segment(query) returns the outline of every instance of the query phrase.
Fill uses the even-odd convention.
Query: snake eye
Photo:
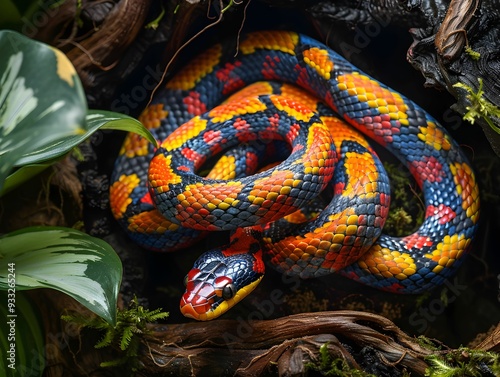
[[[236,293],[236,288],[233,283],[228,283],[230,284],[225,285],[222,290],[222,298],[226,300],[228,300],[234,297]]]

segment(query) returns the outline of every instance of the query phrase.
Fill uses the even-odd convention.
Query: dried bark
[[[481,350],[487,351],[500,352],[500,322],[496,327],[495,329],[494,329],[486,335],[485,339],[478,344],[475,348]]]

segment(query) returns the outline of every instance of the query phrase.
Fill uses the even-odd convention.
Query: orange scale
[[[329,250],[330,246],[331,246],[331,242],[323,240],[321,240],[318,245],[318,249],[323,250]]]
[[[200,214],[195,211],[193,211],[193,215],[192,213],[191,218],[197,223],[199,223],[205,219],[200,215]]]
[[[307,246],[304,251],[306,253],[309,255],[311,254],[315,254],[316,253],[316,249],[315,247],[311,245],[307,245]]]
[[[316,249],[311,249],[310,245],[307,250],[302,254],[301,259],[305,261],[309,260],[311,258],[311,254],[314,254],[315,250]]]
[[[225,193],[218,191],[214,192],[215,197],[219,200],[222,201],[224,201],[227,197],[227,195]]]
[[[335,266],[337,266],[340,268],[342,268],[346,266],[347,265],[348,255],[345,253],[342,252],[337,255],[336,254],[335,262]]]
[[[346,225],[340,224],[338,224],[336,230],[337,234],[338,232],[338,237],[342,236],[342,240],[344,240],[345,239]]]
[[[281,184],[279,185],[275,185],[271,187],[270,191],[279,193],[281,190],[283,186]]]
[[[262,190],[258,192],[256,196],[260,197],[261,198],[266,198],[268,196],[269,192],[270,191],[264,190]]]
[[[326,261],[330,261],[332,264],[336,262],[337,258],[339,257],[338,253],[334,252],[330,252],[325,255],[325,259]]]
[[[332,232],[326,232],[322,234],[321,238],[323,241],[331,243],[333,241],[334,235]]]
[[[201,216],[205,216],[204,217],[209,215],[210,214],[210,210],[209,212],[206,208],[200,208],[199,210],[198,208],[198,212]]]
[[[261,205],[262,209],[263,208],[269,209],[270,208],[275,204],[274,201],[273,201],[266,199],[266,201],[265,199]]]
[[[400,262],[399,264],[398,262],[398,267],[402,270],[404,270],[410,266],[408,263],[404,262]]]
[[[374,267],[378,264],[372,259],[364,259],[363,262],[369,267]]]
[[[201,196],[198,200],[198,203],[202,206],[204,206],[208,204],[210,202],[206,199],[208,198],[202,197]]]
[[[190,206],[190,203],[188,201],[184,200],[179,203],[179,204],[183,209]]]
[[[450,259],[446,256],[444,256],[439,259],[438,264],[442,266],[446,266],[446,265],[449,260]]]
[[[313,246],[313,247],[317,248],[321,242],[321,240],[317,238],[313,238],[309,240],[309,245]]]
[[[306,242],[301,241],[296,244],[296,245],[291,244],[289,245],[295,248],[295,250],[301,250],[301,252],[305,250],[310,245]]]
[[[384,272],[389,270],[389,269],[386,265],[382,264],[377,264],[376,268],[381,272]]]
[[[401,273],[403,271],[400,268],[396,267],[390,267],[389,270],[393,275],[397,275]]]
[[[185,211],[185,208],[182,208],[184,209],[178,211],[178,213],[176,217],[179,218],[179,216],[181,220],[184,221],[188,219],[189,219],[190,215]]]
[[[386,278],[390,278],[394,276],[388,271],[382,271],[381,274]]]
[[[314,256],[320,258],[324,258],[327,252],[326,253],[326,249],[317,249],[315,252]]]
[[[183,226],[186,226],[191,228],[197,225],[197,222],[190,216],[189,216],[185,218],[183,222]],[[185,215],[184,213],[183,215]]]
[[[285,203],[290,197],[287,195],[280,194],[276,199],[275,198],[276,203]]]
[[[212,194],[210,193],[206,193],[204,194],[200,194],[199,200],[203,200],[202,199],[206,200],[210,203],[213,203],[219,200]]]
[[[284,205],[281,203],[277,202],[273,202],[273,203],[269,208],[269,210],[274,212],[284,214],[289,213],[289,206]]]
[[[331,261],[325,260],[321,265],[321,266],[323,269],[332,270],[334,265],[335,264]]]
[[[342,225],[342,231],[338,232],[341,233],[345,233],[345,230],[348,218],[347,214],[344,214],[338,218],[337,223],[338,225]]]
[[[195,203],[197,203],[197,198],[193,196],[191,196],[187,198],[186,201],[191,205]]]
[[[385,264],[389,269],[392,268],[397,268],[397,263],[392,260],[387,260],[385,263]]]
[[[376,266],[369,266],[369,268],[368,268],[371,273],[375,275],[379,275],[381,273]]]
[[[211,203],[217,206],[221,203],[223,203],[221,202],[223,201],[218,198],[213,198],[211,201]]]
[[[190,228],[194,228],[199,223],[193,218],[195,217],[191,216],[182,224]]]
[[[450,267],[454,264],[455,260],[453,259],[449,259],[446,264],[445,267]]]

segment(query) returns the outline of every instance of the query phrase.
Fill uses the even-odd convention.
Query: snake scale
[[[110,192],[112,212],[131,238],[150,250],[169,251],[185,248],[207,233],[228,230],[234,232],[226,246],[202,254],[186,277],[186,291],[180,300],[183,315],[200,320],[212,319],[222,314],[252,291],[263,277],[266,256],[274,267],[283,273],[308,278],[338,272],[352,279],[379,289],[400,293],[419,293],[433,288],[454,274],[468,252],[477,229],[479,214],[479,192],[471,166],[459,146],[439,123],[415,103],[362,72],[325,45],[307,36],[288,31],[261,31],[247,34],[240,39],[237,55],[224,43],[211,47],[187,65],[165,85],[139,118],[151,131],[160,144],[156,150],[141,137],[133,134],[127,136],[116,162]],[[414,233],[403,237],[393,237],[382,232],[390,201],[389,181],[381,163],[362,133],[394,154],[411,173],[422,190],[425,206],[425,220]],[[306,210],[324,192],[332,193],[331,200],[323,210]],[[216,157],[220,158],[206,176],[197,175]]]

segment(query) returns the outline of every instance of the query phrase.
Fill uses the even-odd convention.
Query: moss
[[[471,87],[462,83],[457,83],[452,86],[463,89],[467,91],[466,98],[470,101],[471,105],[466,107],[467,111],[462,118],[468,121],[473,125],[476,119],[482,119],[496,132],[500,134],[500,109],[484,97],[483,82],[481,78],[478,78],[479,86],[476,93],[472,87]]]
[[[318,372],[322,375],[329,376],[356,377],[375,377],[374,375],[354,368],[351,368],[345,359],[339,358],[332,358],[328,349],[329,342],[324,344],[319,347],[319,358],[314,362],[310,362],[305,364],[306,369]]]
[[[476,60],[476,61],[480,59],[481,56],[479,52],[473,50],[470,46],[466,46],[465,48],[465,52],[472,58],[470,59]]]
[[[124,356],[115,360],[101,363],[102,367],[124,366],[133,370],[137,370],[137,358],[141,340],[149,332],[147,325],[158,320],[167,318],[169,314],[160,310],[162,309],[149,310],[140,305],[136,297],[130,302],[129,309],[119,310],[117,314],[117,323],[115,327],[112,326],[99,317],[90,317],[79,314],[63,315],[61,318],[66,321],[75,323],[79,325],[83,328],[90,328],[105,332],[103,336],[96,344],[95,348],[102,348],[110,346],[117,346],[124,354]]]
[[[385,168],[390,177],[391,191],[391,204],[389,214],[384,227],[384,231],[395,236],[403,236],[409,234],[416,229],[419,224],[423,221],[425,212],[424,206],[421,194],[417,193],[411,184],[409,172],[398,165],[391,163],[384,163]]]
[[[499,375],[500,371],[499,354],[491,352],[476,350],[464,347],[462,347],[443,354],[429,356],[425,360],[429,363],[429,368],[427,368],[425,376],[434,377],[447,377],[472,376],[495,375]]]

